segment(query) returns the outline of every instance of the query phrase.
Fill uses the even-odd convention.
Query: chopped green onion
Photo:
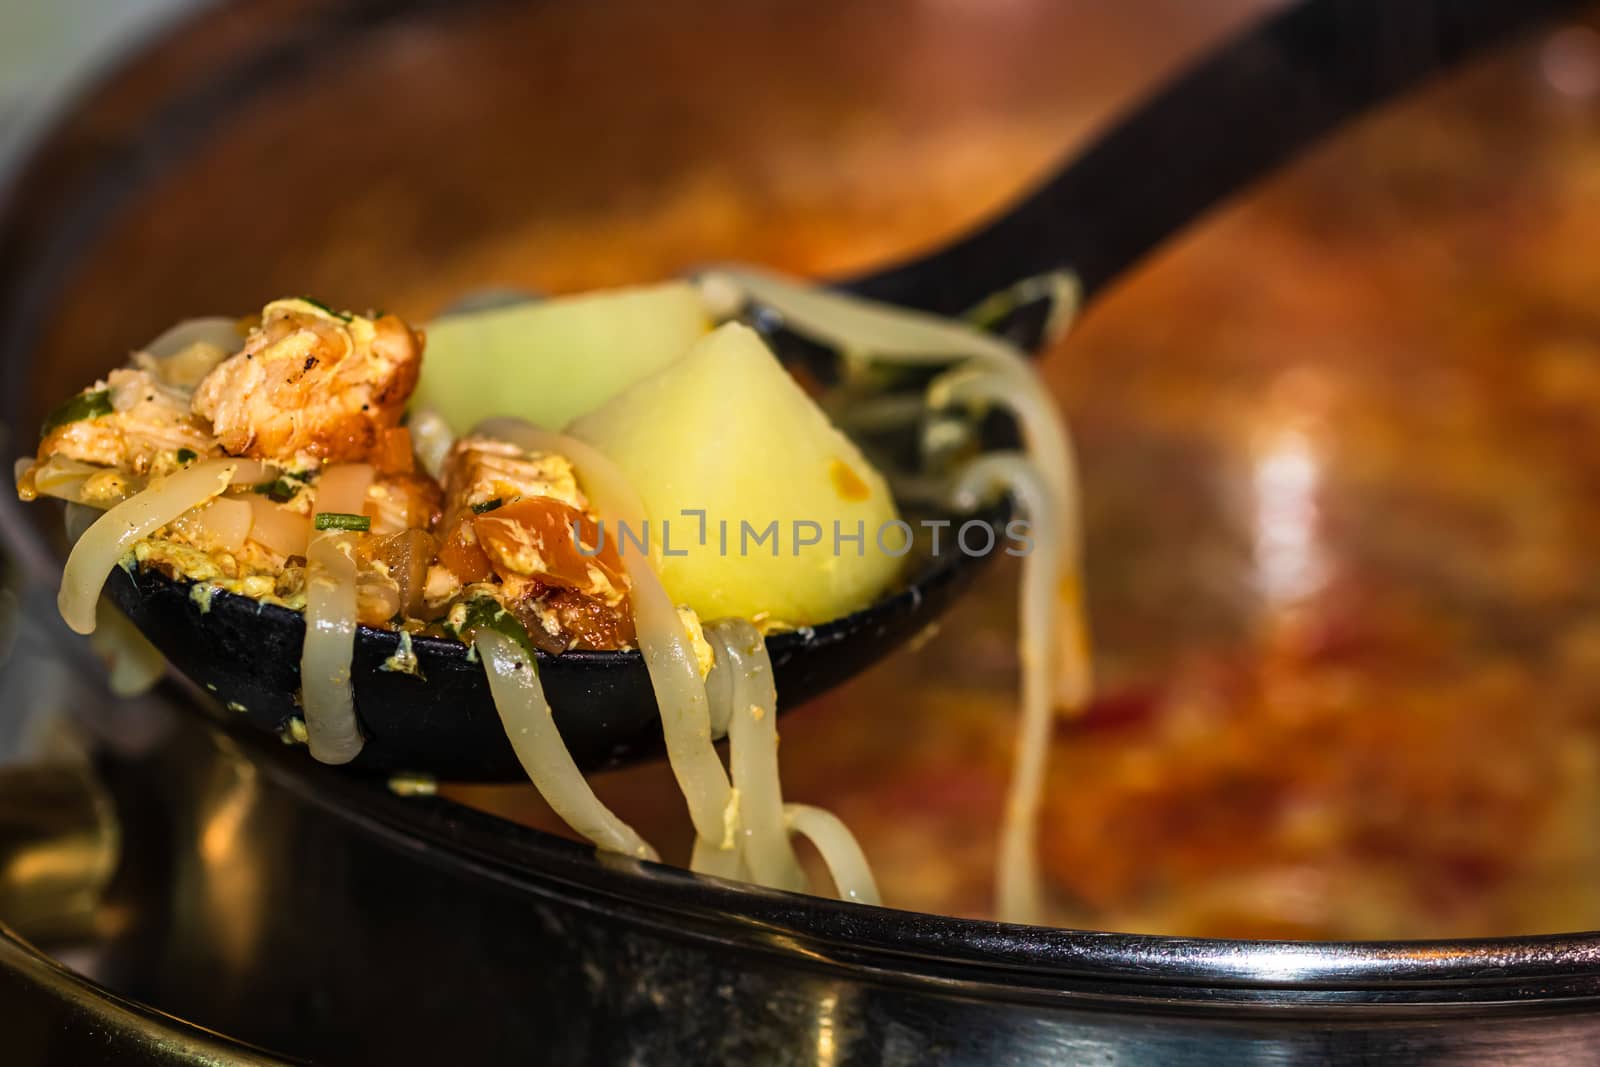
[[[475,514],[483,514],[499,508],[503,506],[504,502],[503,498],[495,498],[490,500],[470,505],[471,510]]]
[[[185,465],[193,462],[198,458],[198,454],[194,450],[187,448],[179,448],[176,453],[177,462]]]
[[[265,496],[276,503],[286,503],[294,498],[300,490],[300,486],[286,476],[271,481],[259,484],[253,487],[253,491],[257,494]]]
[[[371,521],[369,516],[334,512],[317,512],[312,523],[316,530],[336,530],[362,532],[370,531]]]
[[[47,434],[61,426],[82,420],[95,418],[111,414],[113,410],[109,390],[99,390],[79,394],[69,399],[50,414],[41,428],[41,436]]]
[[[480,596],[469,602],[459,626],[446,621],[445,627],[455,635],[457,639],[470,646],[478,632],[488,629],[498,632],[516,642],[528,655],[530,662],[537,671],[536,649],[527,631],[519,620],[492,597]]]
[[[313,298],[306,296],[299,298],[309,304],[345,322],[351,322],[353,317],[350,313],[336,311],[327,305]]]

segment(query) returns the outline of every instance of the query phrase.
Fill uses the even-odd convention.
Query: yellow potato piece
[[[904,529],[889,525],[879,546],[879,529],[899,518],[889,488],[852,442],[837,430],[750,328],[728,323],[698,342],[681,360],[637,384],[570,426],[568,432],[600,449],[616,463],[638,491],[651,519],[651,549],[658,553],[661,578],[672,597],[706,619],[734,616],[804,625],[818,624],[866,606],[891,586],[903,568]],[[633,541],[622,541],[621,551],[637,551]],[[669,536],[662,544],[663,519]]]
[[[679,358],[711,327],[697,291],[685,281],[651,286],[617,289],[441,318],[429,325],[420,379],[412,406],[435,410],[458,435],[482,420],[494,416],[517,416],[547,429],[557,429]]]

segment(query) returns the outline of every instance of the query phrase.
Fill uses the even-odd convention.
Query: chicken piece
[[[40,464],[55,455],[139,477],[170,472],[195,459],[217,453],[217,444],[205,423],[190,412],[188,393],[164,384],[148,371],[126,368],[111,371],[107,378],[65,403],[48,421],[36,455]]]
[[[250,334],[242,351],[220,364],[201,381],[193,397],[193,412],[211,420],[221,447],[229,453],[278,462],[298,469],[318,463],[367,461],[399,419],[418,378],[422,347],[422,337],[396,316],[387,315],[374,319],[333,313],[307,300],[274,301],[263,310],[261,325]]]
[[[587,502],[578,488],[571,462],[557,454],[527,452],[511,444],[482,437],[470,437],[457,441],[446,464],[442,561],[464,582],[483,581],[492,570],[506,586],[511,600],[519,599],[531,586],[570,588],[613,605],[621,600],[628,586],[613,545],[601,549],[598,525],[587,513]]]
[[[570,461],[558,454],[526,452],[511,443],[480,436],[469,436],[456,441],[446,461],[443,476],[446,497],[444,519],[446,527],[452,526],[466,511],[481,512],[496,504],[509,504],[525,497],[553,498],[579,511],[587,511],[587,501],[579,489]]]
[[[521,620],[538,646],[552,652],[574,647],[620,648],[634,640],[626,599],[629,584],[614,545],[601,543],[600,528],[588,511],[570,462],[561,455],[526,452],[509,443],[472,436],[457,442],[445,465],[445,514],[439,563],[446,573],[429,577],[443,592],[451,578],[463,585],[491,582],[495,597]]]

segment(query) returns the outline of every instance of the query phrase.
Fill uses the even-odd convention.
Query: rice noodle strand
[[[79,634],[92,634],[96,625],[96,603],[109,573],[135,544],[192,509],[225,491],[237,466],[231,461],[215,460],[196,464],[173,474],[110,509],[91,525],[73,546],[65,566],[58,598],[59,611],[69,627]]]
[[[791,832],[806,837],[819,852],[835,885],[836,894],[840,899],[870,905],[882,904],[875,880],[860,845],[841,820],[826,810],[802,804],[791,804],[784,806],[786,823]]]
[[[713,311],[735,315],[752,299],[776,311],[789,329],[839,350],[856,370],[876,364],[948,365],[927,389],[924,413],[996,405],[1010,412],[1019,424],[1028,455],[982,456],[956,473],[952,488],[967,508],[1000,490],[1010,490],[1034,527],[1035,548],[1024,562],[1019,603],[1022,710],[1016,742],[1015,764],[1003,816],[996,907],[1003,920],[1039,922],[1041,901],[1036,844],[1053,705],[1076,709],[1089,699],[1092,686],[1091,659],[1081,591],[1081,541],[1075,461],[1065,423],[1030,362],[1017,347],[963,323],[816,289],[772,274],[741,269],[711,272],[700,278],[702,296]],[[1077,287],[1069,276],[1046,278],[1024,291],[1005,295],[988,311],[1042,295],[1053,297],[1049,334],[1065,329],[1077,302]],[[880,401],[869,414],[875,423],[891,422],[896,415],[912,415],[907,405]],[[951,428],[928,418],[924,434]],[[937,442],[925,435],[924,453],[935,454]]]
[[[1014,742],[1013,768],[1003,811],[996,876],[997,913],[1009,921],[1039,921],[1041,901],[1037,840],[1054,705],[1051,687],[1058,644],[1049,639],[1059,626],[1061,601],[1055,592],[1061,581],[1063,554],[1046,549],[1030,553],[1023,561],[1019,597],[1021,716]],[[1038,545],[1051,546],[1060,543],[1061,508],[1035,465],[1017,453],[999,453],[978,458],[963,470],[955,489],[956,503],[970,507],[1002,490],[1009,490],[1030,519]]]
[[[941,376],[929,387],[929,405],[938,408],[961,403],[984,403],[999,406],[1017,418],[1027,450],[1026,457],[1015,457],[1005,470],[1017,463],[1033,465],[1043,480],[1055,519],[1050,537],[1036,537],[1042,552],[1061,557],[1068,579],[1064,584],[1058,572],[1044,588],[1066,599],[1071,610],[1056,612],[1053,627],[1038,639],[1057,633],[1056,644],[1068,653],[1057,657],[1050,677],[1054,685],[1054,701],[1064,708],[1075,709],[1089,701],[1093,685],[1087,626],[1081,601],[1081,537],[1080,494],[1073,444],[1066,425],[1029,364],[1008,369],[988,370],[966,367]],[[1002,476],[994,484],[995,493],[1011,487],[1012,483]],[[1027,516],[1037,527],[1041,517],[1032,511]],[[1025,565],[1023,582],[1026,589],[1029,571]],[[982,501],[969,500],[965,506],[975,506]],[[964,470],[957,475],[958,482],[966,475]]]
[[[738,849],[723,849],[719,844],[697,835],[693,845],[689,867],[694,873],[738,881],[746,880],[748,872],[743,855]]]
[[[745,300],[751,297],[781,314],[787,326],[850,357],[880,362],[943,365],[959,359],[977,360],[987,365],[1009,366],[1016,359],[1014,347],[961,321],[919,311],[874,302],[835,291],[828,291],[794,282],[773,273],[744,268],[718,268],[699,277],[701,292],[713,312],[725,315],[737,314]]]
[[[776,704],[777,696],[769,657],[761,634],[747,620],[731,619],[712,623],[704,629],[718,660],[713,673],[726,672],[730,683],[726,692],[730,765],[735,793],[738,799],[741,850],[753,880],[760,885],[802,892],[807,883],[786,831],[779,770]]]
[[[728,776],[714,747],[706,688],[687,632],[650,559],[640,551],[619,553],[631,583],[630,598],[639,646],[647,664],[662,722],[669,763],[684,796],[697,834],[719,848],[732,851],[736,846],[737,812]],[[584,489],[602,520],[642,529],[647,514],[636,492],[607,457],[582,441],[533,426],[519,419],[499,418],[485,421],[472,432],[508,441],[528,450],[560,454],[572,460]]]
[[[327,530],[313,535],[307,550],[305,636],[301,661],[302,700],[310,753],[319,762],[343,765],[358,756],[364,744],[354,710],[351,674],[357,619],[355,534]]]
[[[547,803],[573,830],[603,849],[651,861],[659,858],[655,850],[598,799],[580,771],[559,734],[538,675],[536,661],[507,636],[491,630],[479,631],[474,641],[485,667],[494,703],[519,762]]]

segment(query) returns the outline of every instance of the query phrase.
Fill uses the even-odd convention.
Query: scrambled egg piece
[[[224,552],[210,552],[172,540],[150,539],[135,544],[132,555],[140,567],[154,567],[172,576],[197,582],[197,589],[221,590],[302,611],[305,605],[304,567],[287,567],[274,574],[258,572],[245,565],[234,555]],[[207,604],[210,598],[200,594]]]

